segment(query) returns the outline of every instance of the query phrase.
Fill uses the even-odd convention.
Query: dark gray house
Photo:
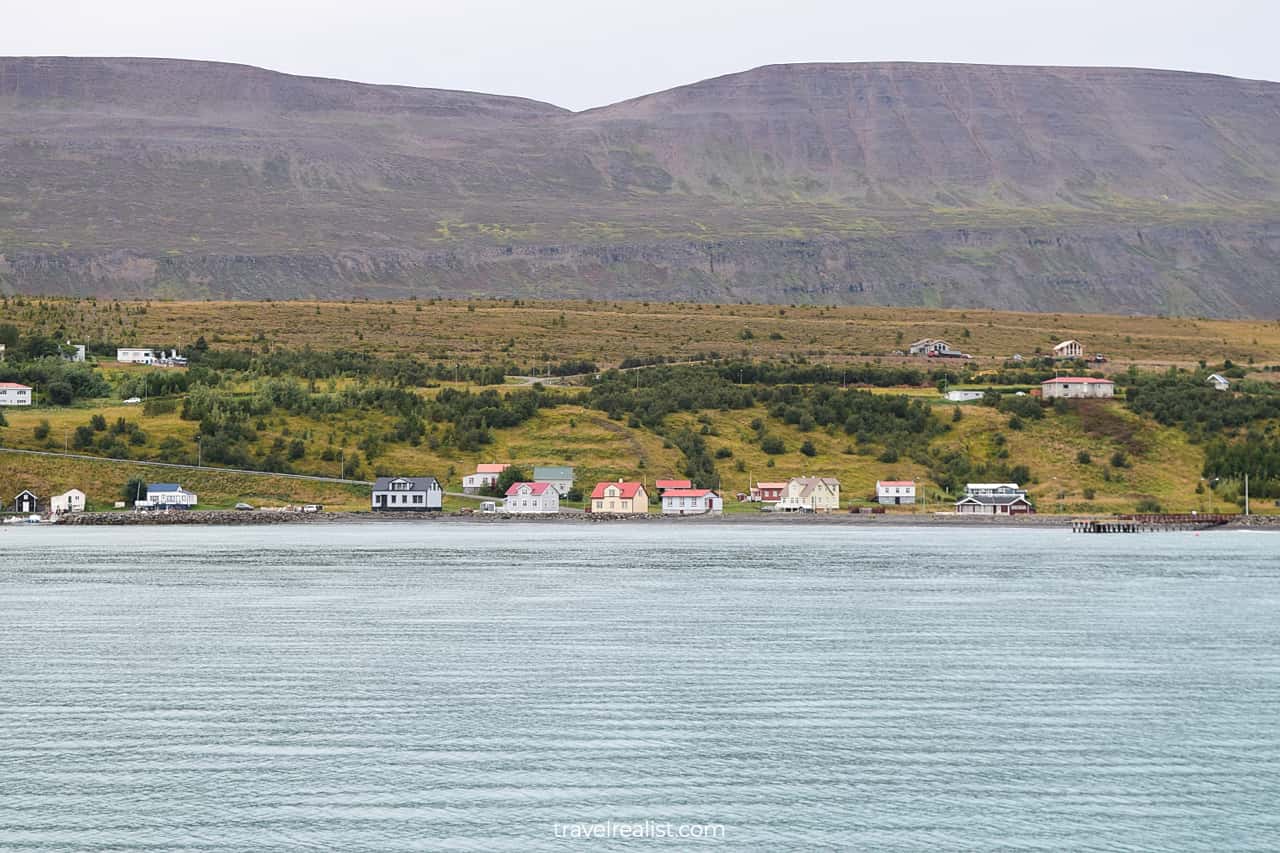
[[[14,511],[21,513],[34,513],[38,511],[39,498],[29,490],[23,490],[14,498]]]
[[[378,477],[373,488],[371,500],[372,511],[440,511],[442,507],[443,489],[435,477]]]

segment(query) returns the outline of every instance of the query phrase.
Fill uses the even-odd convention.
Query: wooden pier
[[[1227,515],[1190,513],[1192,514],[1154,514],[1120,515],[1103,519],[1081,519],[1072,522],[1072,531],[1080,533],[1139,533],[1150,532],[1195,531],[1207,529],[1227,524],[1234,517]]]

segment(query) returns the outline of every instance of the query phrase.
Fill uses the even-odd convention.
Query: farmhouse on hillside
[[[648,513],[648,503],[649,497],[643,483],[622,481],[621,479],[616,482],[598,482],[590,496],[589,511],[595,513],[638,514]]]
[[[721,515],[723,511],[723,498],[712,489],[688,488],[668,488],[661,493],[662,515]]]
[[[957,389],[955,390],[948,390],[945,394],[945,398],[951,402],[967,402],[980,400],[984,398],[986,392],[982,390],[971,390]]]
[[[545,482],[518,482],[513,484],[506,490],[503,511],[510,513],[522,514],[545,513],[558,513],[560,496],[552,484]]]
[[[72,489],[62,494],[54,496],[50,499],[50,511],[55,513],[79,512],[85,510],[86,500],[85,493],[77,489]]]
[[[916,486],[914,481],[876,481],[876,501],[882,505],[913,505],[916,501]]]
[[[1115,383],[1111,380],[1086,377],[1059,377],[1041,382],[1041,394],[1043,399],[1068,398],[1113,398],[1115,390]]]
[[[997,515],[1031,514],[1034,510],[1025,490],[1015,483],[971,483],[966,486],[965,494],[955,504],[956,512],[962,514]]]
[[[198,501],[196,494],[186,490],[176,483],[149,483],[146,488],[146,498],[135,502],[135,506],[140,508],[163,509],[185,509],[195,506]]]
[[[118,348],[116,359],[118,363],[127,363],[144,364],[149,365],[154,364],[159,360],[154,349],[148,348]]]
[[[1206,382],[1212,386],[1215,390],[1222,391],[1229,390],[1231,383],[1227,378],[1215,372],[1207,377]]]
[[[575,477],[574,467],[564,466],[536,466],[533,470],[533,481],[538,482],[545,482],[550,484],[557,492],[562,499],[572,490]]]
[[[14,511],[21,513],[34,513],[38,511],[39,499],[34,493],[28,490],[23,490],[14,498]]]
[[[16,382],[0,382],[0,406],[28,406],[32,404],[32,388]]]
[[[778,509],[784,511],[801,511],[828,512],[838,510],[840,499],[840,485],[838,479],[829,477],[799,477],[789,480],[777,505]]]
[[[442,509],[443,491],[439,482],[432,475],[423,477],[378,477],[372,489],[371,506],[372,511],[438,511]]]
[[[510,467],[508,463],[482,463],[477,465],[476,472],[463,478],[463,492],[467,494],[481,494],[496,487],[499,477],[503,471]]]
[[[938,339],[924,338],[910,344],[907,352],[911,355],[920,355],[938,357],[957,357],[963,355],[959,351],[952,349],[946,341]]]
[[[1083,353],[1084,347],[1080,341],[1072,339],[1061,342],[1053,347],[1053,354],[1055,359],[1078,359],[1083,357]]]

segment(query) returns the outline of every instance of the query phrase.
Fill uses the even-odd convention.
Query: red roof
[[[520,487],[528,485],[532,495],[541,495],[545,493],[547,489],[551,487],[549,483],[543,482],[516,482],[509,487],[505,494],[509,496],[517,494]]]
[[[614,486],[618,488],[620,498],[634,498],[642,488],[642,483],[638,482],[601,482],[596,484],[591,496],[592,500],[605,497],[604,491],[609,487]]]
[[[477,465],[476,474],[499,474],[509,467],[509,463],[482,463]]]
[[[663,497],[703,497],[715,494],[713,490],[709,489],[681,488],[669,489],[663,492]]]
[[[661,490],[672,489],[686,489],[692,486],[691,480],[660,479],[655,482],[655,487]]]
[[[877,481],[877,486],[884,487],[914,487],[915,485],[914,481]]]
[[[31,390],[30,387],[19,383],[11,382],[0,382],[0,388],[8,390]]]
[[[1087,377],[1059,377],[1053,379],[1045,380],[1040,384],[1046,385],[1062,383],[1079,384],[1115,384],[1112,380]]]

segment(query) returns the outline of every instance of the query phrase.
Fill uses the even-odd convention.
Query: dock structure
[[[1231,521],[1232,515],[1189,513],[1187,514],[1148,514],[1122,515],[1101,519],[1080,519],[1072,522],[1072,531],[1080,533],[1130,533],[1188,531],[1202,530],[1227,524]]]

